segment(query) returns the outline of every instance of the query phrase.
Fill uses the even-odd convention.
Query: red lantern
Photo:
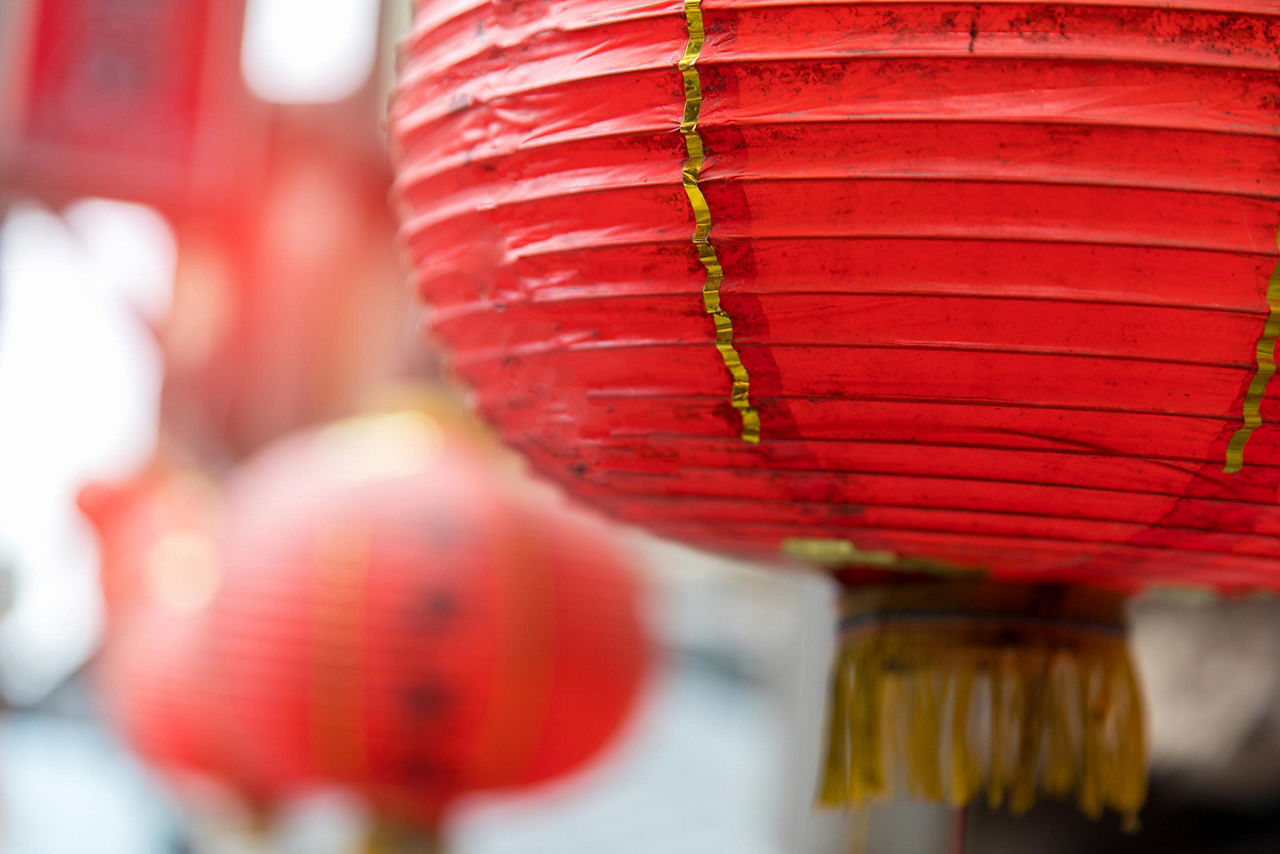
[[[605,533],[535,493],[527,493],[486,454],[441,430],[440,423],[415,412],[356,419],[280,442],[249,463],[229,486],[225,581],[209,617],[205,672],[216,714],[210,722],[232,773],[267,802],[318,784],[345,784],[368,796],[382,814],[433,826],[448,802],[464,791],[528,785],[575,769],[611,740],[634,705],[648,659],[636,581]]]
[[[781,551],[848,569],[984,573],[991,580],[1091,584],[1126,590],[1161,580],[1237,589],[1279,582],[1280,403],[1266,389],[1275,370],[1280,107],[1275,98],[1280,25],[1270,4],[819,3],[771,4],[742,0],[575,3],[420,3],[391,116],[405,234],[422,294],[435,305],[434,327],[489,418],[548,475],[620,517],[696,543],[764,555]],[[1135,810],[1142,788],[1130,778],[1081,800]],[[1027,735],[1023,777],[1037,774],[1039,735]],[[1033,611],[1065,632],[1071,609]],[[996,606],[976,609],[994,623],[1025,618]],[[975,629],[975,644],[995,654],[1005,646]],[[1059,788],[1086,787],[1087,769]],[[1053,656],[1083,653],[1054,640]],[[1033,677],[1006,675],[1029,692]]]

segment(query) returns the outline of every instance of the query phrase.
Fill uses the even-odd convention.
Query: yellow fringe
[[[1066,624],[1021,620],[1013,627],[1000,617],[893,621],[852,632],[841,648],[832,686],[827,763],[818,798],[826,806],[860,805],[887,796],[902,785],[913,796],[960,806],[985,793],[988,803],[1020,814],[1032,806],[1037,794],[1074,798],[1085,813],[1093,818],[1110,808],[1134,823],[1146,796],[1146,755],[1140,692],[1123,635]]]

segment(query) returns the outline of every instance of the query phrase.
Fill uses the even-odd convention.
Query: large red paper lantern
[[[610,743],[635,705],[649,657],[636,579],[608,535],[499,467],[478,445],[451,436],[438,422],[413,411],[354,419],[279,442],[247,464],[229,483],[224,582],[209,615],[205,673],[217,712],[210,724],[228,768],[263,801],[274,801],[317,785],[340,784],[366,794],[382,814],[430,825],[460,792],[529,785],[574,770]]]
[[[1271,3],[770,3],[745,0],[448,4],[419,2],[391,114],[403,227],[421,294],[435,306],[434,325],[486,416],[544,472],[620,517],[695,543],[762,555],[783,552],[844,568],[986,574],[988,580],[1097,585],[1126,590],[1161,580],[1237,589],[1280,582],[1280,405],[1267,389],[1275,368],[1280,162],[1280,22]],[[1133,811],[1142,789],[1130,776],[1113,790],[1080,794],[1090,812],[1105,802]],[[1026,618],[1000,604],[974,610],[992,625]],[[1070,635],[1072,608],[1031,609]],[[1038,736],[1028,735],[1021,778],[1037,774]],[[1119,666],[1112,696],[1133,697],[1131,673]],[[1051,790],[1094,787],[1091,770]],[[1007,682],[1027,696],[1034,679],[1010,671]],[[1053,649],[1079,663],[1082,649],[1055,640]],[[884,788],[873,772],[849,797]],[[1085,667],[1075,694],[1098,683]],[[1108,605],[1089,624],[1111,625]],[[1107,739],[1128,726],[1108,718]],[[883,649],[875,660],[906,666]],[[1088,708],[1117,710],[1105,697]]]

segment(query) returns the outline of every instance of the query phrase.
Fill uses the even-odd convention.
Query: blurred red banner
[[[91,193],[151,203],[168,209],[214,204],[224,181],[246,162],[257,134],[245,133],[263,114],[245,92],[239,71],[239,33],[244,5],[232,0],[21,0],[12,12],[13,48],[1,84],[12,117],[0,123],[0,181],[41,197]]]

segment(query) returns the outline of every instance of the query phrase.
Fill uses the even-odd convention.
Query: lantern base
[[[1044,585],[997,585],[968,581],[915,583],[852,589],[842,597],[840,648],[832,686],[827,760],[819,798],[824,806],[859,805],[887,795],[902,783],[913,796],[962,806],[984,793],[989,803],[1019,813],[1030,808],[1037,794],[1075,798],[1085,814],[1095,818],[1110,807],[1133,823],[1146,795],[1146,762],[1141,695],[1126,646],[1123,599],[1110,593]]]

